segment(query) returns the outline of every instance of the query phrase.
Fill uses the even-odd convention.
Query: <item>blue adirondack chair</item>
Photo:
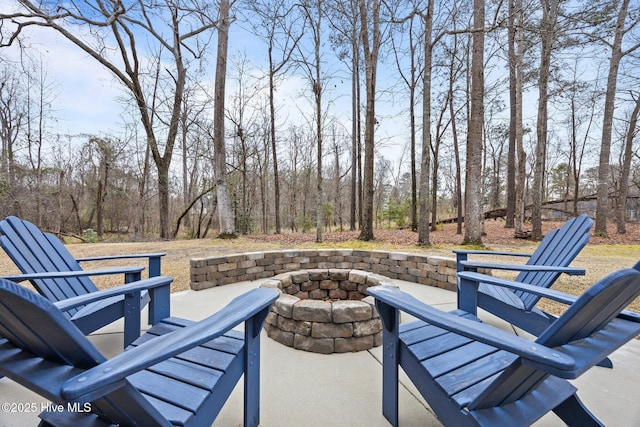
[[[383,286],[369,288],[367,292],[374,296],[383,324],[383,413],[393,426],[398,426],[398,366],[402,367],[444,425],[461,426],[529,425],[551,410],[567,424],[578,426],[602,425],[576,395],[577,389],[566,380],[576,378],[640,333],[640,316],[622,310],[640,294],[640,272],[637,268],[618,271],[599,281],[578,298],[549,289],[499,279],[492,283],[569,303],[570,307],[533,342],[480,322],[473,316],[460,310],[448,313],[436,309],[395,288]],[[465,287],[476,287],[487,278],[482,274],[473,272],[461,272],[459,276]],[[406,312],[420,320],[399,325],[399,311]]]
[[[0,372],[52,402],[54,409],[40,413],[43,425],[62,426],[158,426],[163,425],[210,426],[240,378],[244,374],[244,426],[256,426],[259,422],[259,399],[260,333],[262,323],[280,292],[264,288],[254,289],[236,298],[220,311],[197,323],[171,317],[154,326],[125,351],[108,361],[56,306],[43,297],[16,283],[0,278],[0,336]],[[160,276],[125,285],[125,292],[138,294],[147,289],[169,288],[172,279]],[[231,329],[244,321],[244,333]]]
[[[0,245],[23,274],[19,280],[29,280],[38,292],[53,302],[65,301],[76,297],[98,292],[96,285],[91,281],[90,276],[117,274],[124,274],[124,284],[140,280],[143,267],[125,267],[91,270],[83,270],[78,262],[114,259],[147,258],[149,264],[148,277],[160,276],[162,253],[105,256],[88,258],[74,258],[58,238],[51,234],[42,232],[33,223],[11,216],[0,222]],[[66,306],[65,313],[83,333],[88,334],[121,318],[125,318],[124,346],[128,345],[140,335],[140,312],[125,306],[123,295],[107,298],[99,298],[80,306],[73,304]],[[162,300],[163,304],[154,304],[155,309],[149,311],[149,323],[154,324],[164,317],[169,316],[169,291],[163,294],[157,290],[155,297]],[[148,292],[142,292],[139,306],[143,309],[149,302],[150,296]]]
[[[571,275],[585,275],[584,269],[568,267],[589,240],[589,231],[594,221],[586,215],[581,215],[566,222],[562,227],[547,234],[533,254],[471,250],[454,250],[457,260],[457,271],[478,271],[478,269],[506,270],[519,271],[515,281],[545,288],[550,288],[562,272]],[[534,335],[537,336],[554,321],[556,317],[539,309],[535,305],[541,299],[538,295],[523,291],[508,289],[484,283],[480,285],[478,293],[468,293],[458,288],[458,308],[475,315],[477,306]],[[504,256],[529,257],[527,264],[500,264],[469,260],[467,255],[479,255],[477,254]]]

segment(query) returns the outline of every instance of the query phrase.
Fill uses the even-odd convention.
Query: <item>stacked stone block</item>
[[[381,345],[382,325],[371,297],[366,297],[366,288],[383,284],[385,278],[366,271],[340,269],[313,269],[280,274],[260,285],[282,291],[280,298],[273,304],[264,326],[269,337],[283,344],[297,349],[324,354],[350,352],[365,350]]]
[[[311,249],[307,250],[292,250],[272,251],[216,256],[191,260],[191,288],[197,290],[244,281],[254,280],[272,277],[283,273],[302,270],[325,269],[352,269],[368,271],[393,279],[398,279],[455,291],[456,287],[456,268],[454,259],[442,257],[389,251],[338,249]]]

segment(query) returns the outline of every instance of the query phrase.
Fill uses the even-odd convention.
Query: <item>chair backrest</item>
[[[74,324],[47,299],[16,283],[0,279],[0,334],[5,338],[0,338],[0,359],[7,357],[7,362],[0,365],[0,371],[17,382],[57,404],[67,404],[60,392],[64,383],[71,378],[81,374],[85,370],[96,366],[107,360]],[[166,422],[140,393],[127,382],[125,382],[106,395],[91,402],[91,410],[111,422],[128,425],[157,425],[159,420]]]
[[[18,284],[4,279],[0,279],[0,335],[6,338],[15,346],[30,353],[34,356],[56,363],[69,365],[84,368],[90,368],[105,360],[104,356],[96,349],[79,329],[74,325],[49,301],[41,296]]]
[[[552,348],[573,341],[583,339],[598,332],[616,317],[640,294],[640,271],[634,268],[629,268],[612,273],[599,281],[588,289],[551,325],[535,341]]]
[[[20,270],[24,273],[31,273],[65,271],[79,271],[83,269],[58,238],[51,234],[42,232],[33,223],[11,216],[0,222],[0,245]],[[43,295],[51,301],[59,301],[72,297],[97,291],[95,284],[87,277],[79,278],[57,279],[40,279],[31,281],[32,285]],[[76,310],[71,310],[67,315],[73,315]]]
[[[611,274],[600,280],[586,291],[551,325],[539,336],[536,342],[551,348],[556,348],[575,341],[582,340],[581,351],[586,353],[590,347],[597,347],[597,334],[621,313],[627,305],[640,295],[640,272],[636,269],[624,269]],[[497,377],[492,383],[469,407],[473,409],[483,408],[514,401],[520,398],[549,375],[528,365],[522,365],[519,357]],[[593,360],[594,365],[600,360]]]
[[[526,264],[562,267],[568,266],[585,246],[589,240],[589,231],[594,221],[584,214],[567,221],[561,228],[552,231],[547,234],[530,258]],[[517,276],[516,281],[548,288],[555,282],[560,273],[542,272],[522,272]],[[538,301],[540,297],[524,292],[515,292],[522,300],[526,309],[530,310]]]

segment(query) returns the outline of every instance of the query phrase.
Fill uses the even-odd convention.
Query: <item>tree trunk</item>
[[[104,158],[101,167],[102,173],[98,177],[98,184],[96,200],[96,223],[97,221],[96,231],[97,235],[101,237],[104,235],[104,204],[106,200],[108,186],[109,172],[109,159]],[[103,152],[103,156],[107,157],[107,154]]]
[[[517,59],[516,55],[515,42],[516,27],[515,26],[515,0],[509,0],[508,23],[508,51],[509,73],[509,98],[510,102],[509,131],[509,138],[507,160],[506,205],[506,215],[505,228],[514,228],[515,224],[516,190],[515,192],[516,180],[516,128],[518,125],[516,118],[517,114],[517,92],[516,77],[517,69],[516,65]]]
[[[559,4],[557,0],[541,0],[543,15],[540,28],[541,34],[541,54],[538,86],[539,92],[537,119],[537,133],[536,154],[532,193],[533,204],[532,211],[532,240],[542,240],[542,211],[544,179],[546,163],[546,151],[548,127],[548,85],[550,74],[551,57],[555,35]]]
[[[578,170],[577,147],[578,138],[577,137],[576,109],[577,107],[574,97],[572,97],[571,102],[571,124],[572,122],[571,131],[571,163],[573,179],[573,197],[572,210],[574,216],[578,216],[578,204],[577,200],[579,189],[579,175]]]
[[[218,27],[218,41],[217,58],[215,80],[213,132],[214,146],[214,168],[219,224],[219,237],[226,238],[236,238],[236,233],[228,187],[228,179],[226,165],[226,153],[224,123],[225,117],[225,95],[226,71],[229,28],[230,24],[229,17],[229,0],[221,0]]]
[[[410,152],[411,186],[411,230],[416,231],[418,230],[418,192],[416,160],[416,128],[415,105],[415,87],[412,85],[410,92]]]
[[[187,147],[188,133],[187,119],[188,115],[187,103],[185,99],[182,121],[181,143],[182,153],[182,163],[183,205],[186,209],[187,206],[193,206],[191,199],[191,194],[189,181],[188,158],[188,151]],[[191,217],[187,211],[183,215],[185,228],[190,229],[191,227]],[[176,236],[177,230],[173,233],[174,239]]]
[[[526,172],[526,153],[524,149],[522,120],[523,66],[524,47],[523,26],[523,4],[522,0],[515,0],[516,23],[515,42],[517,46],[516,50],[515,67],[516,76],[515,79],[515,139],[517,156],[516,161],[515,209],[514,220],[514,234],[518,235],[523,232],[523,228],[525,215],[525,194]]]
[[[360,0],[360,9],[362,26],[361,30],[362,41],[364,49],[366,92],[365,135],[364,192],[363,220],[361,233],[358,238],[367,241],[374,240],[373,226],[374,212],[374,167],[375,123],[375,110],[376,82],[378,56],[381,40],[379,25],[380,5],[379,0],[373,0],[372,5],[368,5],[364,0]],[[370,7],[372,17],[371,28],[369,28],[368,13]],[[369,34],[371,30],[371,40]]]
[[[160,218],[159,216],[160,224],[160,237],[164,239],[170,238],[169,232],[164,228],[168,226],[169,220],[169,169],[168,162],[163,160],[156,162],[158,177],[158,193],[160,209],[159,210]]]
[[[474,0],[474,31],[472,37],[471,91],[471,110],[468,128],[466,171],[465,182],[465,231],[463,244],[482,244],[482,194],[481,190],[482,177],[484,102],[484,30],[485,8],[484,0]]]
[[[270,135],[273,163],[274,195],[275,234],[281,234],[281,229],[280,196],[280,191],[278,165],[277,154],[277,147],[275,123],[275,105],[274,94],[275,90],[274,76],[273,49],[271,45],[269,47],[269,65],[270,69],[269,76],[269,91],[270,131]]]
[[[357,36],[352,41],[352,100],[351,109],[352,123],[351,148],[352,154],[351,158],[352,162],[351,167],[351,185],[350,208],[350,231],[356,231],[358,196],[358,179],[359,135],[359,128],[358,123],[360,114],[359,113],[358,93],[360,84],[359,77],[359,62],[360,58],[359,51],[359,45],[357,42]]]
[[[142,238],[145,233],[145,214],[147,210],[146,207],[146,189],[150,166],[150,145],[146,143],[142,174],[138,186],[138,198],[136,202],[136,219],[134,225],[134,235],[138,238]]]
[[[431,135],[430,131],[431,125],[431,90],[433,49],[432,38],[434,0],[429,0],[427,13],[424,17],[424,69],[423,73],[422,124],[423,129],[422,140],[422,150],[419,191],[419,203],[420,221],[418,227],[418,245],[430,245],[429,203],[430,187]]]
[[[459,144],[457,130],[456,112],[454,107],[453,88],[453,59],[452,61],[452,68],[450,69],[449,88],[449,105],[451,120],[451,128],[453,143],[455,161],[456,175],[455,173],[456,186],[455,195],[457,215],[457,225],[456,234],[462,234],[462,228],[463,216],[462,207],[463,203],[462,198],[461,163],[460,161]]]
[[[622,49],[622,41],[624,34],[624,24],[627,13],[630,0],[623,0],[618,15],[615,32],[610,61],[605,98],[600,156],[599,157],[597,193],[597,202],[594,234],[607,236],[607,221],[609,206],[609,166],[614,113],[615,107],[615,100],[617,85],[617,78],[620,62],[623,56]]]
[[[323,193],[322,161],[323,155],[323,139],[322,116],[322,94],[323,88],[321,78],[321,58],[320,54],[321,42],[320,36],[321,32],[321,18],[323,14],[321,0],[317,0],[317,21],[313,24],[317,27],[314,29],[315,75],[313,89],[315,97],[317,146],[317,168],[316,191],[316,243],[322,242],[323,224],[324,215],[323,204],[324,200]]]
[[[617,234],[626,234],[626,224],[625,215],[629,184],[630,171],[633,154],[633,143],[636,133],[636,129],[640,112],[640,96],[638,96],[634,109],[629,120],[629,125],[625,140],[625,145],[621,170],[621,174],[619,182],[619,193],[617,199],[616,214]]]

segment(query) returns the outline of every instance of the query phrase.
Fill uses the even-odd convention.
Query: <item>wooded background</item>
[[[112,233],[131,239],[209,236],[315,230],[319,242],[325,230],[361,229],[361,239],[374,239],[376,227],[400,227],[418,230],[418,244],[429,244],[429,231],[440,221],[456,218],[467,243],[481,243],[484,212],[503,215],[515,235],[523,233],[525,219],[531,219],[532,238],[541,238],[541,219],[587,212],[596,218],[595,234],[607,235],[607,219],[616,218],[616,233],[624,233],[626,221],[638,221],[640,187],[638,127],[640,108],[640,1],[478,0],[471,2],[386,0],[216,0],[82,0],[78,2],[11,0],[0,6],[0,139],[0,216],[19,215],[50,231],[80,235],[90,240]],[[118,126],[96,134],[58,132],[59,119],[54,107],[58,83],[47,74],[46,44],[33,42],[35,33],[59,34],[111,73],[114,85],[122,86],[122,118]],[[294,81],[305,82],[299,96],[308,106],[294,114],[281,93]],[[391,121],[397,129],[393,134],[380,132]],[[99,102],[100,94],[86,94]]]

